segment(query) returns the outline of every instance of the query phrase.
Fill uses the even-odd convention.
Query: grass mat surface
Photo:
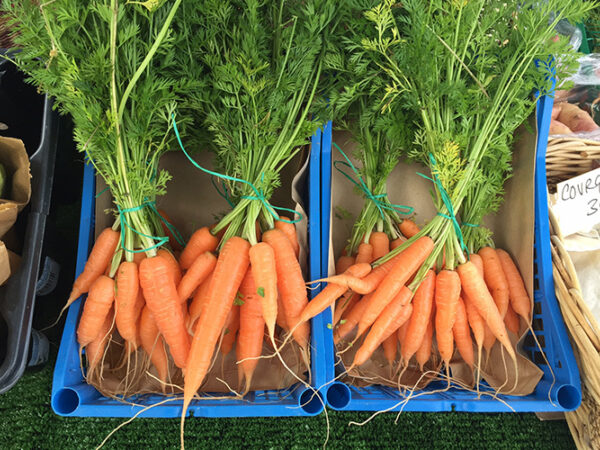
[[[364,421],[371,414],[360,412],[337,412],[329,410],[331,433],[328,448],[362,449],[367,448],[403,448],[428,449],[432,448],[549,449],[575,448],[565,421],[541,422],[532,414],[405,413],[400,416],[398,424],[394,424],[396,413],[381,414],[364,427],[349,426],[348,421]],[[108,433],[126,419],[84,418],[65,418],[55,415],[50,406],[53,361],[37,372],[27,372],[12,390],[0,396],[0,449],[92,449],[97,447]],[[186,423],[186,447],[192,449],[214,448],[317,449],[322,446],[326,435],[325,415],[303,418],[213,419],[189,418]],[[137,419],[116,432],[105,445],[105,449],[147,448],[158,449],[179,448],[179,419]]]

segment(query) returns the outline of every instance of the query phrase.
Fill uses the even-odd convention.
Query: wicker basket
[[[575,411],[564,414],[578,449],[600,449],[600,327],[583,300],[580,285],[571,259],[563,244],[564,240],[551,209],[549,210],[553,271],[556,294],[571,341],[581,374],[583,399],[580,407]],[[592,169],[592,159],[600,159],[600,142],[569,138],[549,139],[547,154],[547,167],[548,187],[551,192],[556,191],[556,183],[588,171]]]

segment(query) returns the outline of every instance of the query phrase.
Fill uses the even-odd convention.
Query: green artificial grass
[[[403,413],[395,425],[396,413],[382,414],[363,427],[349,426],[347,422],[366,420],[371,413],[337,412],[329,410],[331,433],[328,448],[361,449],[371,448],[442,449],[460,448],[519,449],[560,449],[575,448],[565,421],[539,421],[534,414],[410,413]],[[108,433],[126,419],[84,418],[65,418],[55,415],[50,406],[53,361],[37,372],[27,372],[12,390],[0,396],[0,449],[92,449],[99,445]],[[318,449],[324,442],[326,434],[325,415],[303,418],[210,419],[189,417],[186,423],[186,447],[192,449],[252,448],[269,449]],[[105,449],[145,448],[160,449],[179,448],[179,419],[137,419],[116,432],[105,445]]]

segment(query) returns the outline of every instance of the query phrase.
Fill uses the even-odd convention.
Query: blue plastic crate
[[[51,404],[54,411],[61,416],[95,417],[131,417],[146,407],[166,398],[158,395],[136,397],[135,402],[140,406],[133,406],[103,396],[94,388],[86,383],[82,375],[76,339],[76,327],[83,303],[80,297],[70,308],[67,316],[54,373]],[[310,416],[319,414],[323,409],[323,400],[313,395],[313,390],[305,388],[299,383],[285,390],[256,391],[248,394],[244,399],[193,401],[187,413],[196,417],[247,417],[270,416]],[[316,280],[320,273],[320,194],[319,190],[320,176],[320,149],[322,132],[318,131],[312,138],[307,184],[309,244],[309,277]],[[95,217],[95,174],[91,165],[86,165],[84,170],[79,242],[77,254],[77,274],[82,272],[93,242]],[[321,386],[326,382],[324,350],[326,319],[318,315],[311,323],[311,366],[313,386]],[[181,417],[182,401],[178,400],[154,407],[141,413],[140,417],[172,418]]]
[[[534,304],[533,325],[537,337],[557,379],[553,385],[549,368],[531,336],[525,339],[525,349],[528,355],[543,371],[543,377],[532,394],[525,396],[500,396],[510,407],[488,396],[477,399],[475,394],[453,388],[445,392],[426,395],[412,399],[403,406],[404,411],[438,412],[443,411],[487,412],[551,412],[570,411],[576,409],[581,401],[581,387],[578,369],[554,292],[549,234],[545,157],[553,102],[552,97],[542,97],[537,104],[538,131],[535,182],[535,238],[534,261]],[[396,406],[403,399],[396,390],[389,387],[377,386],[359,388],[336,381],[328,385],[326,396],[327,404],[335,410],[355,410],[376,411],[389,409],[398,411],[402,407]],[[329,242],[331,199],[331,124],[327,124],[321,151],[323,171],[321,179],[322,225],[322,254],[327,254]],[[328,329],[325,359],[329,362],[334,361],[333,333]],[[424,390],[431,391],[445,388],[445,382],[433,382]],[[330,381],[337,372],[332,364],[326,369]],[[327,259],[323,260],[321,277],[327,276]],[[327,319],[332,318],[329,309]]]

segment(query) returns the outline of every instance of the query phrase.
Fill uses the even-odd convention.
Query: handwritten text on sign
[[[600,168],[557,184],[557,198],[556,211],[560,225],[561,230],[564,235],[569,235],[579,231],[585,232],[590,230],[596,225],[600,223]]]

